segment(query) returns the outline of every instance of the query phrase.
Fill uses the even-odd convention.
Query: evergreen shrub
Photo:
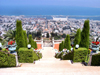
[[[58,58],[58,54],[60,53],[56,53],[55,56],[55,58]]]
[[[43,58],[42,57],[42,53],[37,52],[39,59]]]
[[[85,20],[82,32],[81,31],[81,36],[80,47],[84,47],[88,49],[89,47],[89,30],[90,32],[89,20]]]
[[[25,43],[26,45],[23,32],[22,26],[22,24],[21,20],[17,20],[16,23],[16,40],[17,46],[17,50],[22,47],[26,47],[26,46]]]
[[[34,60],[38,60],[42,58],[42,53],[36,52],[34,52],[33,55]]]
[[[75,52],[71,51],[73,52],[65,53],[67,54],[63,56],[62,59],[65,60],[73,60],[73,53]]]
[[[34,60],[38,60],[38,59],[42,58],[42,54],[37,52],[37,54],[34,50],[33,52],[33,49],[24,48],[20,48],[18,51],[19,61],[21,63],[33,63]]]
[[[61,58],[64,52],[62,52],[58,54],[57,57],[57,58]]]
[[[33,58],[34,60],[38,60],[39,58],[36,52],[33,53]]]
[[[18,51],[19,61],[21,63],[33,63],[34,59],[33,54],[34,54],[33,49],[24,48],[20,48]]]
[[[88,53],[88,52],[87,48],[80,48],[76,49],[74,48],[73,58],[73,62],[80,62],[85,61],[86,57]]]
[[[96,54],[92,56],[92,60],[91,65],[94,66],[100,66],[100,53]]]
[[[0,67],[15,67],[16,66],[16,62],[15,55],[5,53],[5,52],[0,51]]]

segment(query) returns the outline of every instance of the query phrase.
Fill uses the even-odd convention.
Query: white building
[[[58,21],[67,21],[67,17],[65,18],[57,18],[53,17],[53,20]]]

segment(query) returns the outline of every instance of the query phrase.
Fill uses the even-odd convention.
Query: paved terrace
[[[0,68],[0,75],[100,75],[100,67],[96,67],[90,66],[86,67],[88,66],[83,66],[79,63],[77,63],[71,64],[70,61],[66,60],[62,60],[62,61],[58,59],[54,58],[55,53],[53,49],[52,51],[52,47],[44,47],[44,50],[42,50],[43,56],[43,57],[40,61],[36,61],[36,62],[35,64],[31,63],[32,64],[26,63],[22,64],[22,65],[21,67],[5,68]]]

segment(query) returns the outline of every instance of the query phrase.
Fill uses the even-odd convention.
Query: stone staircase
[[[33,63],[22,63],[22,66],[20,67],[4,68],[1,68],[0,71],[0,75],[100,75],[100,67],[84,66],[81,65],[83,64],[77,63],[71,64],[69,60],[62,60],[54,58],[55,52],[56,51],[52,50],[52,47],[44,47],[44,50],[42,50],[43,58],[35,62],[35,64]]]

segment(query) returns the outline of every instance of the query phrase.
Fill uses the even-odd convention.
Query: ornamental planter
[[[15,41],[9,41],[7,45],[8,50],[12,52],[16,50],[16,45]]]
[[[99,42],[98,41],[96,42],[93,41],[90,48],[91,48],[93,52],[98,52],[99,50]]]

